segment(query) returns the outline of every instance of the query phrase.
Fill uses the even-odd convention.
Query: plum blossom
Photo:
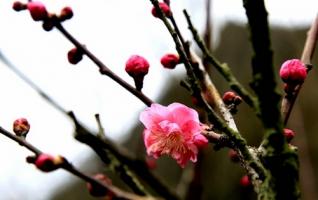
[[[202,130],[197,111],[179,103],[173,103],[167,106],[167,107],[154,103],[140,114],[140,121],[145,125],[144,136],[144,141],[148,155],[150,155],[156,158],[166,154],[174,158],[181,167],[185,166],[189,160],[196,163],[199,148],[208,145],[208,140],[201,134]]]

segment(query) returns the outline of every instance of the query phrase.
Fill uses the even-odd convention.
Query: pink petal
[[[169,113],[168,108],[158,104],[156,104],[155,103],[150,106],[152,107],[147,108],[141,113],[139,118],[142,123],[143,123],[145,127],[149,129],[156,125],[161,121],[167,118],[167,117]]]
[[[204,136],[201,134],[196,134],[195,136],[194,134],[193,140],[194,144],[199,148],[207,146],[208,142],[208,139]]]
[[[199,119],[198,114],[195,110],[188,107],[182,104],[178,103],[173,103],[169,105],[168,108],[170,112],[170,120],[174,122],[179,124],[181,126],[185,123],[190,120],[195,121],[199,123]]]

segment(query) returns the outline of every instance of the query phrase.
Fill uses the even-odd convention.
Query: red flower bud
[[[64,162],[64,158],[60,156],[58,156],[54,157],[48,154],[43,154],[45,153],[41,154],[36,158],[34,165],[35,164],[37,168],[44,172],[50,172],[58,168],[60,164],[62,164]]]
[[[13,124],[13,130],[14,132],[17,136],[25,138],[30,129],[30,125],[28,121],[26,120],[28,119],[22,118],[18,118],[20,119],[16,119]]]
[[[61,11],[60,16],[59,14],[59,19],[62,21],[70,19],[73,17],[73,12],[71,7],[64,7]]]
[[[228,155],[232,162],[236,163],[239,162],[239,154],[234,149],[230,149],[228,153]]]
[[[283,131],[283,133],[287,141],[288,142],[289,142],[294,138],[295,134],[295,132],[294,131],[290,129],[284,128]]]
[[[229,92],[225,92],[222,98],[224,102],[226,105],[230,105],[230,104],[234,103],[235,97],[237,96],[234,92],[228,91]]]
[[[145,162],[146,160],[146,163],[147,165],[150,170],[157,168],[157,163],[156,159],[155,159],[151,157],[148,157],[147,155]]]
[[[27,8],[29,11],[34,21],[40,21],[46,19],[48,17],[48,13],[44,4],[40,2],[30,1],[32,2],[28,2],[27,7]]]
[[[44,20],[42,26],[42,28],[46,31],[51,31],[53,29],[54,25],[52,21],[53,20]]]
[[[249,176],[246,175],[244,176],[240,179],[240,185],[243,187],[247,187],[251,186],[251,182]]]
[[[19,1],[15,1],[13,4],[12,8],[16,11],[19,11],[27,9],[27,5]]]
[[[159,6],[166,17],[171,17],[172,15],[172,13],[170,9],[169,5],[168,5],[165,3],[160,2],[159,5]],[[151,11],[153,16],[158,18],[159,17],[157,11],[155,7],[153,7]]]
[[[149,65],[148,61],[144,58],[138,55],[133,55],[127,60],[125,68],[125,71],[134,79],[135,83],[136,89],[140,91],[141,90],[143,86],[143,82],[144,76],[148,73],[149,69]]]
[[[177,66],[176,65],[180,63],[180,60],[178,55],[174,54],[168,54],[164,55],[161,59],[161,61],[160,61],[164,68],[173,69]]]
[[[107,195],[110,196],[112,196],[112,193],[110,191],[103,187],[101,187],[98,185],[94,185],[88,182],[87,183],[87,188],[90,194],[95,197],[103,197]],[[113,184],[112,183],[111,179],[109,179],[106,175],[102,174],[97,174],[93,176],[95,177],[94,178],[102,183],[109,185]]]
[[[283,63],[280,69],[280,76],[284,82],[288,84],[295,85],[302,83],[305,79],[307,75],[307,69],[304,63],[297,59],[291,59],[293,60],[288,60]]]
[[[72,64],[74,64],[74,65],[78,63],[82,60],[83,56],[83,54],[79,49],[75,47],[75,48],[72,49],[68,52],[67,57],[68,57],[68,61]]]

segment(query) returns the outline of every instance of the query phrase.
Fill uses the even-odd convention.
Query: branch
[[[318,38],[318,14],[315,20],[312,24],[307,34],[307,36],[306,40],[302,54],[301,59],[302,62],[305,63],[308,68],[307,72],[309,72],[312,67],[312,60],[315,50],[316,45]],[[303,83],[300,83],[295,89],[295,90],[292,95],[285,95],[282,101],[281,111],[283,115],[284,123],[285,127],[287,125],[290,115],[296,100],[300,91],[302,87]]]
[[[81,179],[91,184],[99,187],[111,192],[117,197],[126,200],[154,200],[157,198],[151,197],[146,197],[140,196],[121,190],[121,189],[109,184],[103,183],[83,173],[77,169],[68,161],[63,157],[63,160],[61,164],[57,165],[57,169],[60,168],[65,170],[71,173]],[[33,152],[37,156],[38,156],[44,153],[25,140],[18,137],[1,127],[0,128],[0,133],[14,141]]]
[[[214,57],[211,53],[206,45],[202,39],[199,35],[198,32],[191,21],[190,17],[186,10],[183,10],[184,14],[187,20],[188,25],[190,30],[191,31],[194,38],[194,39],[204,55],[204,60],[207,62],[211,63],[221,74],[229,83],[230,87],[241,96],[244,101],[255,110],[256,113],[259,113],[258,103],[257,101],[239,82],[233,74],[231,70],[228,66],[227,64],[223,64]]]

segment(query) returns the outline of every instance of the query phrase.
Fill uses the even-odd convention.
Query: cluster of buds
[[[173,69],[177,66],[176,65],[180,64],[180,60],[179,55],[170,53],[169,53],[167,54],[166,54],[162,57],[160,61],[163,67],[167,69]]]
[[[169,5],[170,3],[170,1],[166,1],[164,2],[159,2],[159,6],[161,10],[165,17],[170,17],[172,16],[172,12]],[[152,15],[157,18],[160,18],[160,15],[158,13],[156,8],[154,6],[151,11]]]
[[[143,84],[144,76],[148,74],[149,69],[150,65],[148,61],[143,57],[138,55],[133,55],[126,61],[125,70],[134,80],[136,89],[140,92],[143,87]]]
[[[54,25],[54,23],[59,22],[61,22],[72,18],[73,14],[72,8],[68,7],[64,7],[61,11],[59,15],[53,14],[48,12],[45,5],[43,3],[36,1],[30,1],[27,3],[23,3],[19,1],[15,1],[12,6],[15,11],[17,11],[28,10],[31,16],[34,21],[41,21],[43,22],[42,26],[44,30],[49,31],[53,29]]]
[[[103,197],[107,196],[109,198],[107,199],[112,199],[112,197],[114,194],[110,191],[104,188],[105,187],[101,187],[98,185],[94,185],[91,183],[87,182],[87,188],[90,194],[95,197]],[[92,177],[101,183],[108,185],[111,185],[112,183],[111,179],[106,176],[107,175],[101,174],[97,174]]]
[[[291,59],[293,60],[288,60],[283,63],[280,69],[280,71],[279,73],[281,78],[285,84],[284,87],[285,92],[288,94],[292,94],[294,91],[297,85],[302,84],[306,78],[307,74],[307,68],[305,64],[304,63],[297,59]]]
[[[43,172],[49,172],[53,171],[57,169],[63,164],[66,162],[65,158],[61,156],[54,156],[47,154],[43,153],[37,156],[28,156],[26,159],[27,162],[30,163],[34,164],[37,168]]]
[[[242,102],[242,98],[234,93],[235,92],[229,91],[227,92],[225,92],[222,98],[224,103],[232,114],[238,113],[237,112],[237,106]]]

